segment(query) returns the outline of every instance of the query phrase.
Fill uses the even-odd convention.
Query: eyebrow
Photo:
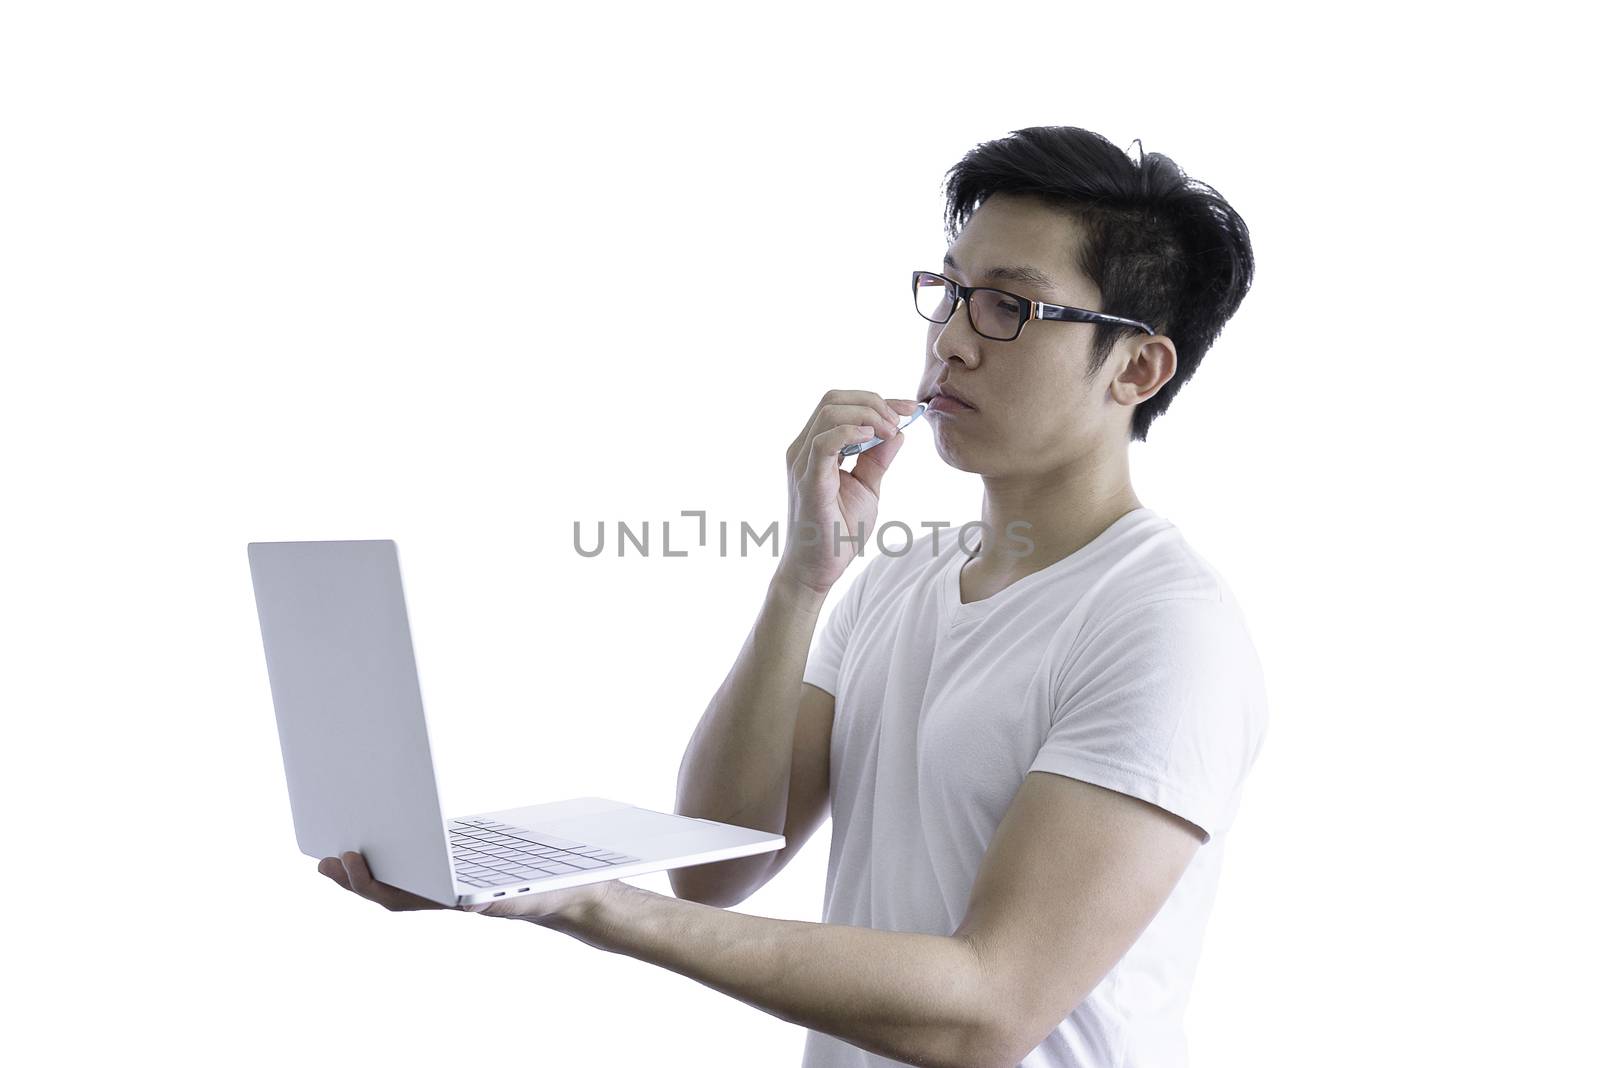
[[[993,267],[978,276],[992,279],[1026,283],[1048,288],[1054,288],[1054,282],[1040,271],[1030,266],[1012,265]],[[943,262],[946,267],[962,270],[950,255],[946,254]]]

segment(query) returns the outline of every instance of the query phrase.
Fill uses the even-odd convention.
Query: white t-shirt
[[[802,679],[835,695],[830,774],[832,836],[822,921],[893,931],[951,934],[963,920],[980,861],[1005,811],[1030,770],[1064,775],[1144,799],[1198,825],[1207,837],[1162,909],[1116,966],[1021,1065],[1033,1068],[1174,1068],[1186,1062],[1182,1018],[1215,889],[1226,834],[1266,730],[1266,698],[1261,667],[1238,606],[1224,580],[1187,544],[1173,524],[1142,506],[1125,514],[1078,551],[982,600],[961,604],[957,573],[969,557],[952,527],[924,534],[900,554],[871,557],[817,631]],[[808,1031],[802,1068],[854,1068],[898,1064],[815,1030]]]

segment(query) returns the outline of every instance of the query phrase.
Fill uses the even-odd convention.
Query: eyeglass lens
[[[998,290],[981,288],[973,292],[969,301],[969,313],[972,325],[979,334],[995,339],[1006,340],[1014,338],[1020,330],[1023,309],[1016,300]],[[947,322],[956,306],[956,296],[953,287],[940,276],[930,273],[918,273],[914,289],[917,309],[924,318],[937,323]]]

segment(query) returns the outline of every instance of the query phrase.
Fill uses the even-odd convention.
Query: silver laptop
[[[444,820],[442,816],[394,541],[250,542],[248,552],[298,847],[318,859],[351,850],[363,852],[376,879],[445,905],[461,905],[769,852],[785,846],[783,835],[646,809],[600,797],[583,797]]]

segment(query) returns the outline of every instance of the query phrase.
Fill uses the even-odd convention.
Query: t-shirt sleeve
[[[1197,825],[1207,841],[1231,825],[1247,775],[1261,747],[1266,728],[1266,701],[1261,667],[1243,621],[1229,598],[1220,595],[1163,598],[1124,609],[1080,640],[1054,672],[1055,700],[1051,727],[1030,769],[1061,774],[1139,798]]]
[[[822,625],[814,635],[802,679],[836,697],[840,670],[846,646],[854,627],[868,579],[872,570],[869,566],[858,573],[827,615]]]

